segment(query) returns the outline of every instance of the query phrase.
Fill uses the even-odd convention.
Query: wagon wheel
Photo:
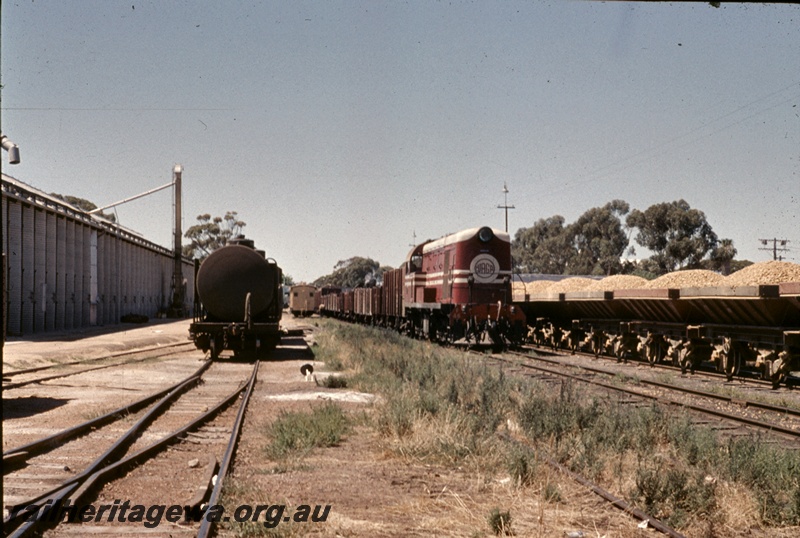
[[[679,344],[674,350],[672,354],[672,366],[682,366],[683,356],[686,352],[686,348]]]
[[[785,374],[781,373],[778,373],[773,375],[771,380],[772,382],[772,389],[775,390],[779,389],[781,383],[785,378]]]
[[[689,349],[684,348],[679,351],[678,356],[678,362],[680,366],[681,370],[681,374],[685,374],[687,369],[689,368],[692,362],[691,354]],[[690,373],[694,373],[694,369],[692,368]]]
[[[444,332],[443,330],[443,340],[446,345],[452,346],[456,339],[454,331],[452,327],[448,326]]]
[[[210,343],[210,356],[211,360],[215,360],[218,359],[219,355],[219,350],[217,349],[216,340],[215,338],[211,338]]]
[[[723,363],[723,367],[727,382],[733,381],[734,376],[739,374],[742,364],[742,355],[740,350],[733,347],[725,356]]]
[[[646,355],[648,363],[652,366],[655,366],[660,360],[660,356],[661,350],[659,345],[655,343],[652,343],[646,347]]]
[[[660,340],[657,344],[654,365],[662,362],[666,355],[666,343]]]

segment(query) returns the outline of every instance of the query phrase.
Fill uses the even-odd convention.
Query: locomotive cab
[[[406,257],[403,297],[403,305],[410,332],[434,339],[454,342],[463,341],[471,345],[485,343],[495,346],[521,343],[526,333],[525,315],[520,310],[509,305],[511,294],[511,271],[510,240],[507,233],[484,226],[466,230],[418,245]]]

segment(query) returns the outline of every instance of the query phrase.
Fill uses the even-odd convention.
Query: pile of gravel
[[[555,282],[548,280],[540,280],[526,283],[516,282],[515,281],[513,291],[523,293],[534,294],[546,292]]]
[[[598,281],[594,281],[585,288],[585,291],[605,291],[623,289],[642,289],[648,281],[644,278],[632,275],[613,275],[604,278]]]
[[[627,289],[648,289],[738,286],[751,286],[767,284],[778,284],[788,282],[800,282],[800,264],[777,261],[770,261],[753,264],[726,277],[710,270],[681,270],[666,274],[650,281],[640,277],[631,275],[614,275],[598,280],[581,277],[572,277],[556,282],[547,280],[535,281],[525,284],[521,282],[513,282],[512,287],[515,300],[523,300],[525,294],[564,293],[578,291],[605,291]]]
[[[778,261],[769,261],[754,264],[746,267],[732,274],[725,278],[722,284],[728,286],[749,286],[767,284],[778,284],[788,282],[800,282],[800,264]]]
[[[517,301],[525,301],[525,294],[535,295],[547,293],[548,289],[555,283],[553,281],[545,280],[535,281],[526,283],[520,282],[512,282],[512,300]]]
[[[646,283],[643,287],[647,289],[680,288],[703,287],[708,287],[725,285],[724,281],[725,277],[712,271],[706,270],[697,269],[693,270],[684,270],[668,273]]]
[[[547,293],[564,293],[584,290],[590,285],[596,282],[594,279],[582,277],[571,277],[551,284],[553,285],[547,288]]]

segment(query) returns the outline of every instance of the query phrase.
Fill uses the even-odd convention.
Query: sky
[[[21,163],[11,167],[3,154],[2,171],[43,191],[80,196],[102,207],[170,182],[174,164],[183,165],[182,224],[184,232],[202,213],[217,216],[236,210],[246,233],[298,283],[330,273],[338,261],[361,255],[397,267],[414,243],[485,224],[503,230],[506,183],[510,233],[556,214],[572,222],[589,209],[620,198],[636,209],[681,199],[704,212],[718,238],[732,238],[740,259],[771,260],[759,239],[789,239],[786,259],[800,263],[800,5],[607,2],[567,1],[276,1],[4,0],[0,9],[1,130],[20,147]],[[118,221],[156,243],[172,248],[173,195],[166,190],[117,207]]]

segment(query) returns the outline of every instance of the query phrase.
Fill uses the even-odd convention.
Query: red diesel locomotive
[[[522,310],[511,304],[511,264],[510,239],[507,233],[487,227],[466,230],[415,246],[399,268],[383,273],[383,285],[327,294],[322,297],[321,313],[394,328],[413,336],[444,342],[474,345],[486,344],[495,346],[516,345],[522,343],[527,333],[526,319]]]

